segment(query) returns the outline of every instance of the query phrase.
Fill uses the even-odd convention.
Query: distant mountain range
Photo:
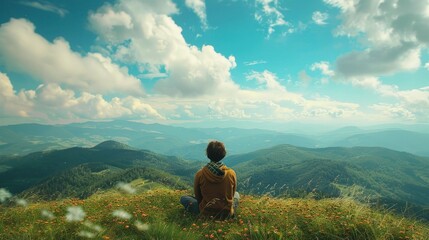
[[[363,129],[355,127],[347,127],[323,133],[312,134],[288,133],[258,129],[222,128],[192,128],[178,127],[156,124],[146,124],[134,122],[117,120],[109,122],[91,122],[62,125],[21,124],[17,125],[0,126],[0,156],[11,155],[24,155],[32,152],[75,147],[91,147],[103,141],[114,140],[128,145],[135,149],[148,149],[155,152],[167,155],[172,155],[191,160],[206,160],[204,149],[209,139],[216,139],[225,142],[229,155],[241,154],[282,144],[288,144],[301,147],[352,147],[356,146],[369,147],[380,147],[389,148],[393,150],[409,152],[420,156],[429,156],[429,149],[426,145],[429,141],[429,126],[424,125],[404,128],[380,128]]]
[[[334,142],[330,145],[339,146],[349,147],[356,146],[362,146],[383,147],[399,151],[403,151],[412,153],[423,156],[429,156],[429,134],[425,133],[421,133],[403,130],[385,130],[381,131],[365,133],[360,133],[349,136],[339,141]]]
[[[306,148],[283,144],[269,148],[227,157],[223,162],[235,170],[239,180],[238,190],[245,194],[267,194],[275,196],[300,197],[310,195],[315,198],[334,197],[350,197],[375,204],[381,204],[422,217],[429,220],[429,158],[377,147],[356,147]],[[37,152],[22,156],[3,157],[0,161],[0,188],[5,188],[14,193],[29,199],[55,199],[67,197],[85,198],[99,190],[110,188],[119,182],[129,182],[135,179],[140,179],[180,189],[191,187],[194,173],[206,163],[202,162],[188,161],[178,157],[163,155],[151,151],[135,149],[123,143],[109,140],[90,148],[75,147],[66,149]]]

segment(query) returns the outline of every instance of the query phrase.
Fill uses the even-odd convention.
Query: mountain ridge
[[[263,149],[282,144],[289,144],[302,147],[330,147],[339,146],[350,147],[358,145],[363,146],[379,146],[408,152],[419,155],[429,156],[429,151],[424,143],[429,141],[429,131],[415,131],[425,126],[417,126],[413,128],[409,126],[403,126],[399,135],[397,129],[375,128],[360,128],[352,126],[322,133],[306,134],[298,132],[283,132],[271,130],[234,128],[189,128],[158,124],[148,124],[123,120],[117,121],[76,123],[63,125],[23,124],[0,126],[0,158],[9,155],[16,155],[20,156],[37,151],[56,150],[77,146],[82,147],[91,147],[104,141],[113,140],[126,144],[133,148],[140,149],[147,149],[167,155],[173,155],[197,161],[205,159],[204,151],[199,150],[199,144],[207,144],[212,138],[226,143],[228,153],[232,155],[246,153],[254,150]],[[392,131],[398,133],[392,135]],[[374,134],[379,136],[374,138]]]
[[[111,140],[107,140],[107,141],[102,142],[98,144],[93,147],[95,149],[117,149],[128,150],[132,150],[133,148],[126,144],[118,142],[118,141]]]

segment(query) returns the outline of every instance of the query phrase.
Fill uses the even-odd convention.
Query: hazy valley
[[[92,147],[104,141],[113,140],[126,144],[137,149],[145,149],[163,154],[176,156],[191,160],[205,160],[204,147],[210,139],[218,139],[226,144],[229,155],[241,154],[282,144],[288,144],[300,147],[318,148],[325,147],[352,147],[356,146],[373,147],[383,147],[398,151],[403,151],[422,156],[429,156],[429,149],[426,145],[429,141],[429,125],[405,125],[375,126],[366,128],[346,127],[334,130],[324,131],[322,126],[307,128],[312,129],[312,134],[305,131],[292,129],[286,132],[258,129],[224,128],[189,128],[156,124],[147,124],[119,120],[110,122],[91,122],[62,125],[21,124],[17,125],[0,126],[0,155],[24,155],[32,152],[75,147]]]

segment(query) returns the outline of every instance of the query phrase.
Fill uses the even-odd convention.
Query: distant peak
[[[131,147],[126,144],[122,143],[112,140],[107,140],[109,141],[105,141],[99,144],[94,147],[96,149],[132,149],[132,147]]]

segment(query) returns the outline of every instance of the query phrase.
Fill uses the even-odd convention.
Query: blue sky
[[[170,124],[185,124],[199,126],[251,126],[251,124],[274,125],[293,123],[330,124],[335,126],[395,123],[429,123],[429,1],[397,0],[322,0],[309,3],[298,0],[210,0],[127,0],[21,1],[3,0],[0,9],[0,125],[28,122],[35,122],[48,124],[119,119]]]

